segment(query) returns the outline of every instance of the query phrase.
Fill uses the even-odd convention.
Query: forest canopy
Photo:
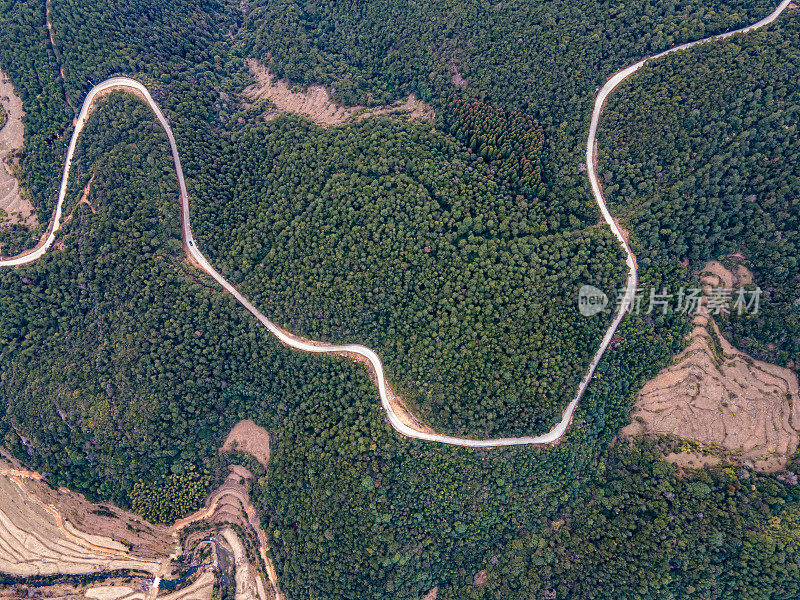
[[[0,65],[24,101],[26,134],[19,181],[32,194],[42,224],[50,219],[73,115],[92,84],[122,73],[145,83],[173,125],[189,188],[193,229],[209,260],[269,317],[301,336],[369,344],[384,358],[391,382],[420,415],[441,430],[477,436],[548,430],[568,403],[611,314],[587,320],[576,312],[576,288],[589,282],[611,293],[626,276],[621,248],[601,221],[581,168],[593,91],[614,69],[674,44],[756,21],[775,7],[766,1],[731,2],[327,3],[194,1],[129,2],[0,0]],[[197,506],[224,467],[217,451],[234,422],[250,417],[276,439],[271,462],[253,491],[283,588],[290,598],[418,599],[437,586],[440,598],[797,598],[800,489],[796,456],[781,476],[759,474],[742,464],[683,471],[659,459],[675,440],[618,440],[639,388],[682,349],[691,324],[680,315],[631,315],[623,321],[582,400],[567,436],[558,445],[473,451],[404,439],[388,426],[366,369],[342,359],[304,355],[283,347],[228,295],[188,262],[181,249],[177,184],[164,133],[140,100],[118,92],[100,102],[81,137],[57,247],[31,266],[0,270],[0,433],[2,445],[57,487],[62,485],[166,523]],[[705,258],[742,251],[771,295],[769,306],[757,319],[727,320],[722,327],[747,350],[797,369],[797,224],[797,16],[792,11],[767,30],[678,54],[643,69],[610,99],[599,133],[600,170],[614,216],[619,214],[640,262],[640,286],[659,288],[693,282]],[[424,125],[377,117],[330,130],[247,103],[245,58],[257,58],[294,84],[325,83],[341,102],[389,103],[413,91],[435,106],[438,120]],[[40,231],[13,235],[16,248],[38,239]]]
[[[726,325],[736,345],[760,358],[795,368],[800,367],[800,316],[797,309],[800,286],[800,176],[798,130],[800,90],[794,83],[800,75],[800,24],[796,16],[781,20],[781,26],[670,57],[637,75],[611,99],[599,131],[600,162],[612,210],[632,232],[632,243],[642,265],[658,257],[686,258],[699,269],[707,260],[741,252],[765,295],[759,315],[732,315]]]

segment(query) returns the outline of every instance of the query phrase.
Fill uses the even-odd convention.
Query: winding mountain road
[[[638,279],[635,257],[608,209],[597,177],[596,162],[597,155],[596,134],[603,107],[611,92],[645,64],[668,54],[757,29],[775,21],[793,0],[783,0],[769,16],[748,27],[677,46],[631,65],[612,76],[597,94],[587,142],[586,165],[593,195],[604,219],[626,252],[626,261],[629,270],[625,293],[616,314],[591,362],[575,396],[563,412],[561,421],[543,435],[479,440],[450,436],[431,432],[407,423],[398,415],[390,400],[393,395],[388,385],[381,360],[372,349],[356,344],[337,345],[302,340],[286,332],[270,321],[241,294],[214,268],[200,251],[191,231],[188,195],[177,147],[170,125],[145,86],[128,77],[113,77],[92,88],[84,100],[68,149],[60,186],[58,201],[51,225],[42,241],[35,249],[13,258],[0,259],[0,266],[16,266],[30,263],[42,257],[54,241],[61,224],[62,208],[66,193],[69,175],[78,139],[94,102],[100,94],[115,90],[128,91],[142,98],[151,108],[167,135],[179,183],[181,203],[181,224],[184,244],[191,259],[235,298],[284,344],[292,348],[310,353],[329,354],[355,354],[371,364],[382,404],[392,427],[405,437],[467,447],[494,447],[554,443],[564,435],[572,421],[573,415],[602,357],[619,325],[632,304]]]

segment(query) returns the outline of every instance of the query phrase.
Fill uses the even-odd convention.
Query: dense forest
[[[383,419],[376,392],[363,370],[345,361],[307,356],[280,347],[251,317],[183,260],[178,239],[176,185],[162,133],[140,101],[117,93],[96,111],[82,138],[66,210],[72,216],[60,237],[64,247],[26,268],[0,271],[3,443],[51,482],[132,507],[158,521],[175,517],[163,500],[173,498],[177,509],[194,507],[193,484],[214,471],[216,450],[234,421],[250,416],[277,433],[277,452],[258,493],[287,588],[297,597],[312,589],[326,596],[382,597],[391,589],[396,597],[417,597],[428,588],[473,570],[489,549],[513,540],[516,532],[559,507],[580,489],[579,471],[590,468],[593,442],[599,436],[614,436],[604,424],[614,406],[614,391],[625,393],[644,373],[613,363],[604,368],[621,376],[587,396],[569,443],[536,451],[526,448],[497,452],[478,452],[432,446],[399,438]],[[656,361],[670,356],[681,336],[653,344],[649,336],[628,333],[618,346]],[[87,204],[76,202],[93,175]]]
[[[249,4],[240,51],[259,58],[277,74],[300,84],[323,83],[335,92],[334,97],[348,104],[385,103],[415,91],[423,99],[438,103],[462,87],[469,97],[507,110],[520,111],[536,119],[545,128],[543,178],[565,208],[574,213],[585,213],[588,226],[598,219],[590,196],[585,193],[586,178],[580,171],[593,94],[607,76],[623,66],[684,41],[693,40],[755,22],[774,9],[772,0],[748,0],[743,2],[684,0],[589,1],[517,0],[497,2],[441,0],[424,4],[381,0],[366,2],[306,3],[293,0],[266,0]]]
[[[0,66],[16,85],[27,114],[21,182],[33,192],[43,224],[50,216],[72,115],[91,83],[120,72],[143,80],[173,123],[190,190],[193,228],[210,260],[270,317],[298,334],[373,345],[385,359],[392,383],[435,425],[475,435],[549,427],[571,393],[609,315],[593,320],[576,317],[575,288],[588,281],[611,292],[625,277],[621,251],[599,219],[580,168],[592,89],[615,67],[675,43],[756,20],[774,8],[768,3],[528,4],[405,6],[202,2],[106,3],[53,0],[49,7],[56,48],[50,46],[43,0],[0,3]],[[406,440],[389,428],[365,369],[341,359],[304,355],[281,347],[251,316],[184,259],[179,241],[177,184],[163,132],[140,101],[116,92],[97,108],[81,138],[57,248],[29,267],[0,270],[0,430],[3,445],[50,481],[166,522],[196,507],[224,465],[216,450],[235,421],[251,417],[277,439],[269,467],[254,489],[283,587],[291,598],[419,598],[436,585],[442,598],[797,598],[800,489],[790,481],[732,466],[684,472],[658,458],[670,440],[614,441],[640,387],[683,347],[689,323],[679,315],[634,315],[623,321],[560,445],[475,451]],[[703,259],[742,250],[775,300],[756,320],[728,321],[729,331],[785,365],[797,354],[790,309],[795,278],[797,127],[795,16],[768,30],[680,55],[646,69],[612,98],[600,133],[601,173],[611,172],[604,184],[640,258],[641,286],[658,288],[692,281]],[[325,130],[292,115],[266,121],[238,95],[250,80],[241,59],[256,55],[296,81],[329,83],[341,100],[384,102],[414,90],[437,107],[436,123],[416,124],[381,118]],[[735,155],[742,173],[720,173]],[[454,89],[455,70],[467,85]],[[88,204],[78,201],[89,181]]]
[[[614,447],[594,471],[596,480],[585,489],[581,498],[553,515],[536,530],[520,532],[519,536],[486,562],[486,567],[460,585],[447,589],[439,598],[501,598],[507,600],[538,598],[659,600],[693,598],[720,600],[768,599],[789,600],[800,595],[800,549],[797,544],[800,515],[797,486],[789,487],[769,477],[754,475],[744,469],[725,468],[709,472],[701,471],[689,477],[676,473],[674,466],[659,460],[660,449],[651,445],[625,445]]]
[[[800,176],[798,126],[800,114],[800,88],[793,83],[800,77],[800,22],[796,17],[783,19],[780,27],[667,57],[662,63],[641,71],[611,98],[599,131],[600,163],[611,208],[631,231],[632,244],[641,264],[647,264],[655,257],[687,258],[697,270],[708,260],[739,252],[744,256],[764,294],[758,315],[731,315],[725,324],[736,345],[764,360],[800,368],[800,317],[797,300],[800,296]]]
[[[761,0],[733,3],[717,0],[708,3],[692,0],[613,2],[568,1],[530,2],[515,0],[494,3],[446,0],[423,4],[380,0],[369,2],[305,3],[292,0],[268,0],[253,3],[245,26],[254,33],[246,39],[246,47],[253,55],[265,59],[276,73],[304,84],[318,82],[334,88],[339,99],[348,104],[384,103],[415,91],[424,99],[448,96],[459,76],[476,97],[528,112],[553,127],[571,118],[580,118],[592,89],[608,74],[637,59],[675,45],[754,22],[775,8],[772,2]]]
[[[291,331],[315,339],[365,343],[385,358],[391,382],[435,427],[450,432],[491,437],[499,434],[549,431],[572,396],[583,371],[604,332],[607,319],[585,319],[575,309],[577,290],[585,282],[613,291],[624,278],[624,256],[607,228],[581,228],[575,216],[554,211],[550,203],[514,187],[528,184],[497,181],[488,163],[430,128],[369,119],[347,128],[326,131],[295,118],[289,118],[250,128],[226,148],[225,160],[208,162],[197,179],[197,234],[202,246],[226,274],[264,312]],[[236,164],[235,175],[219,167]]]

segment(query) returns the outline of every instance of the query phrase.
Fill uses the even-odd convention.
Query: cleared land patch
[[[267,556],[268,540],[261,526],[259,517],[249,498],[249,488],[253,475],[242,466],[233,465],[228,476],[223,484],[208,497],[205,507],[193,514],[176,522],[172,530],[179,532],[199,521],[204,521],[209,525],[205,528],[193,531],[181,542],[184,548],[195,547],[207,539],[209,529],[220,530],[220,535],[217,543],[227,548],[235,558],[235,599],[256,598],[262,600],[286,600],[279,590],[276,570],[272,562]],[[248,555],[242,540],[237,532],[250,532],[251,541],[256,551],[252,556]],[[266,571],[266,581],[261,575]],[[236,526],[236,531],[230,526]],[[219,558],[215,562],[219,564]]]
[[[180,565],[202,545],[213,539],[213,567],[206,563],[178,590],[158,595],[163,600],[209,599],[215,583],[214,570],[231,568],[236,599],[281,600],[275,568],[267,556],[268,542],[256,510],[249,499],[249,488],[253,475],[246,468],[234,465],[224,483],[208,497],[205,507],[170,527],[154,525],[113,505],[88,503],[83,497],[64,488],[54,489],[47,485],[38,473],[24,469],[14,458],[0,459],[0,572],[19,577],[100,573],[112,571],[135,571],[152,574],[144,580],[149,589],[141,591],[141,577],[135,577],[139,587],[123,580],[91,584],[84,587],[57,583],[44,588],[47,592],[62,593],[62,597],[84,597],[99,600],[143,600],[156,597],[155,592],[162,578],[173,579],[180,576]],[[265,430],[248,421],[235,432],[241,438],[243,431],[256,432],[258,438],[255,448],[264,459],[269,457],[269,437]],[[202,527],[186,528],[200,521],[204,522]]]
[[[158,600],[211,600],[214,583],[214,576],[210,571],[205,571],[194,581],[189,585],[175,592],[157,596]],[[85,597],[94,600],[148,600],[154,598],[153,594],[140,591],[135,591],[127,585],[104,585],[89,588],[85,590]]]
[[[220,450],[222,452],[227,452],[235,450],[251,454],[257,460],[266,468],[268,464],[270,456],[270,446],[269,433],[263,428],[257,425],[249,419],[238,422],[232,429]]]
[[[800,434],[800,408],[797,376],[793,371],[755,359],[732,346],[722,335],[704,303],[695,320],[689,346],[675,358],[674,363],[646,384],[639,394],[633,422],[621,431],[625,435],[637,435],[649,433],[674,435],[751,462],[756,469],[775,472],[785,466],[787,458],[797,450]],[[706,266],[703,283],[707,286],[735,287],[752,281],[752,275],[740,264],[731,272],[716,260]],[[682,454],[670,454],[667,459],[683,466],[701,466],[709,461],[695,460],[693,465]]]
[[[378,107],[353,106],[349,107],[333,102],[327,89],[319,85],[310,85],[306,91],[294,91],[286,80],[278,79],[257,61],[250,59],[247,64],[258,82],[245,88],[245,95],[253,100],[266,99],[272,103],[274,110],[268,117],[275,116],[280,113],[287,112],[305,116],[315,123],[324,127],[335,126],[373,116],[394,114],[412,120],[434,120],[435,112],[432,107],[411,94],[405,99],[392,104]]]
[[[1,71],[0,74],[0,105],[6,116],[5,123],[0,129],[0,161],[2,165],[0,169],[0,211],[0,226],[4,223],[20,223],[32,227],[38,226],[38,220],[30,201],[22,195],[18,182],[12,171],[16,164],[15,152],[22,149],[24,130],[22,119],[24,114],[21,99],[17,96],[11,83]]]

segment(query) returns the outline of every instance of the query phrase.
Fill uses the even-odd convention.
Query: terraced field
[[[126,581],[124,577],[84,587],[59,583],[43,588],[47,597],[84,597],[99,600],[143,600],[157,597],[166,600],[209,599],[218,582],[229,587],[235,600],[282,600],[275,569],[267,554],[268,542],[256,510],[250,501],[249,491],[253,476],[247,469],[233,464],[224,483],[210,494],[203,508],[169,527],[150,523],[113,505],[89,503],[80,495],[61,488],[57,490],[49,487],[40,474],[27,470],[0,448],[0,479],[0,572],[19,577],[58,575],[81,575],[119,571],[131,573],[136,584]],[[266,466],[270,453],[268,432],[251,421],[242,421],[233,429],[221,451],[239,450],[251,453]],[[197,559],[198,549],[211,544],[211,559]],[[168,585],[174,589],[160,590]]]
[[[129,552],[125,545],[108,537],[86,533],[80,530],[62,516],[54,506],[46,503],[28,490],[29,481],[37,481],[37,475],[3,466],[0,476],[0,571],[18,576],[65,574],[87,574],[102,571],[127,570],[142,571],[155,574],[160,568],[160,561],[136,557]]]

